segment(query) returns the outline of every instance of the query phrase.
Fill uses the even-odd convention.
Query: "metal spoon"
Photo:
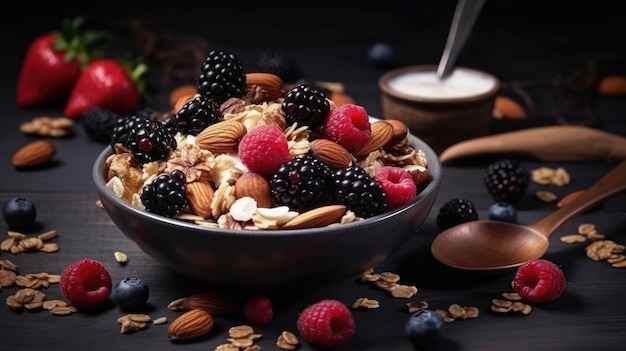
[[[473,26],[473,25],[481,10],[485,0],[459,0],[457,4],[444,50],[437,69],[437,75],[441,81],[446,78],[453,71],[455,62]]]
[[[476,271],[496,271],[507,270],[521,265],[528,261],[542,257],[548,249],[550,236],[562,225],[571,219],[614,195],[626,190],[626,161],[622,161],[619,165],[578,196],[571,202],[535,223],[524,225],[488,220],[480,220],[463,223],[441,232],[434,240],[431,246],[431,252],[437,260],[451,267],[463,270]]]

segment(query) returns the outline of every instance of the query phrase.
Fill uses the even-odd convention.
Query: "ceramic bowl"
[[[393,211],[360,221],[328,227],[297,230],[231,230],[212,228],[153,214],[134,207],[116,195],[106,187],[106,159],[112,152],[110,148],[105,149],[97,158],[93,167],[93,179],[101,202],[111,219],[123,234],[147,254],[162,264],[182,274],[215,286],[232,287],[261,290],[269,290],[300,283],[321,283],[356,276],[382,262],[406,243],[408,239],[415,235],[430,212],[439,191],[441,180],[441,165],[435,152],[420,139],[410,135],[410,143],[416,148],[423,150],[428,160],[428,167],[432,178],[429,183],[411,203]]]
[[[436,77],[437,66],[432,65],[417,65],[397,68],[388,72],[381,76],[378,83],[381,94],[384,119],[396,119],[405,123],[413,134],[426,142],[438,155],[454,143],[484,135],[488,130],[492,116],[495,99],[500,88],[500,82],[495,76],[479,70],[462,67],[456,68],[451,76],[442,81]]]

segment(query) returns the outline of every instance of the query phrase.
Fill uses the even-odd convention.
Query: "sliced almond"
[[[283,225],[281,229],[302,229],[326,226],[337,222],[342,217],[346,210],[346,206],[342,205],[329,205],[325,206],[322,206],[300,214]]]

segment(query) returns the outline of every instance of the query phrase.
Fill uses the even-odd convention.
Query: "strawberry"
[[[64,110],[65,117],[76,119],[81,117],[87,111],[96,107],[104,108],[122,115],[126,115],[134,113],[142,99],[143,87],[142,75],[146,72],[147,68],[145,64],[140,63],[131,68],[128,64],[119,60],[107,58],[92,61],[87,65],[79,77],[71,92]]]
[[[84,20],[80,17],[73,20],[65,19],[62,24],[61,30],[40,35],[30,43],[25,56],[18,76],[16,101],[19,107],[25,109],[41,107],[58,103],[64,103],[68,96],[82,69],[90,60],[101,56],[108,45],[111,38],[109,33],[102,31],[90,31],[80,32],[80,27]]]

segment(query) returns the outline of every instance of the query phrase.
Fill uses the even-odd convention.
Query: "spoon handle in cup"
[[[549,215],[529,226],[544,234],[548,237],[557,229],[569,220],[598,204],[611,197],[626,190],[626,159],[615,167],[608,173],[567,204]]]

